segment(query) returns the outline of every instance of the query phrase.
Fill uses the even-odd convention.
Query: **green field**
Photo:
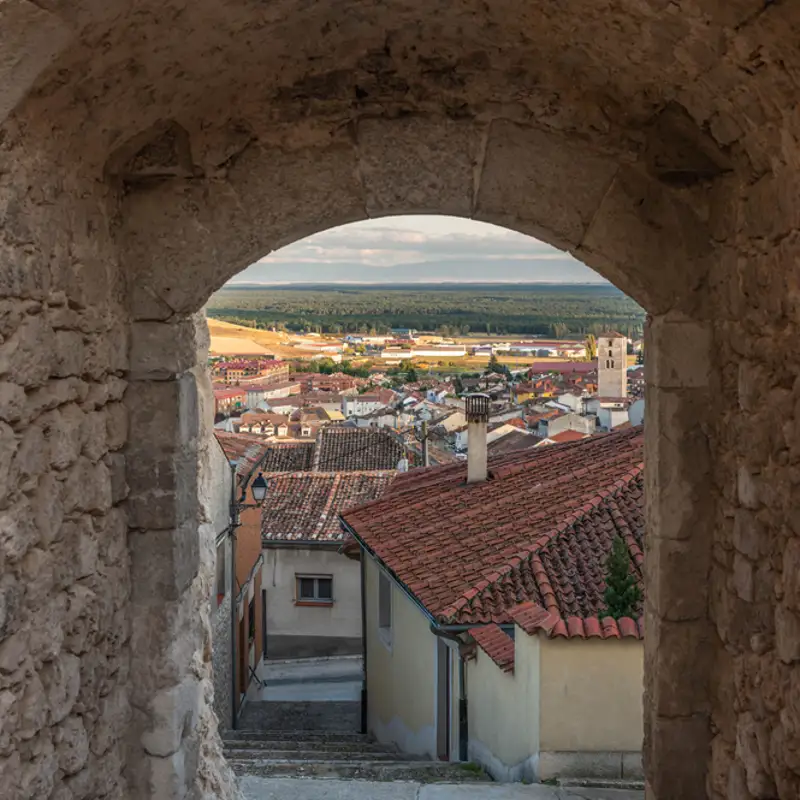
[[[484,334],[502,335],[533,334],[560,337],[579,337],[611,327],[633,338],[641,337],[645,314],[637,304],[613,286],[582,284],[435,284],[431,285],[343,285],[241,286],[225,287],[213,295],[207,305],[208,316],[246,326],[326,333],[385,333],[391,328],[408,328],[451,335]]]

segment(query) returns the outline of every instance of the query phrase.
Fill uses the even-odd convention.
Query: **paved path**
[[[248,776],[239,780],[245,800],[485,800],[577,800],[643,800],[645,792],[612,789],[562,788],[541,785],[503,784],[421,784],[410,782],[386,782],[319,780],[299,778],[285,779],[256,778]]]
[[[361,656],[348,656],[316,659],[303,659],[279,661],[268,661],[259,669],[259,677],[265,684],[263,688],[252,686],[247,699],[258,701],[302,702],[315,701],[355,701],[360,699],[362,666]]]

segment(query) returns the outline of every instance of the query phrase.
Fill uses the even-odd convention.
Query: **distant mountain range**
[[[399,264],[380,267],[355,263],[289,263],[271,264],[267,261],[253,264],[238,275],[228,285],[240,284],[333,283],[408,284],[445,282],[466,283],[533,283],[537,282],[558,283],[607,283],[604,278],[565,254],[563,258],[535,259],[529,261],[501,259],[460,259],[456,261],[441,260]]]

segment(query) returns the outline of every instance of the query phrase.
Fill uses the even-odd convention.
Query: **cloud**
[[[233,282],[282,280],[311,281],[345,281],[357,271],[361,281],[400,282],[406,279],[420,281],[426,274],[439,276],[429,280],[462,280],[467,273],[470,280],[481,280],[482,265],[486,273],[482,279],[488,282],[508,280],[554,280],[599,282],[603,279],[567,254],[531,237],[490,224],[446,217],[398,217],[351,224],[312,235],[273,252],[242,272]]]

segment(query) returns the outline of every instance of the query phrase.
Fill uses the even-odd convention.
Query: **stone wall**
[[[220,728],[224,730],[232,727],[232,710],[233,698],[232,694],[231,619],[231,596],[229,591],[224,600],[215,611],[212,631],[213,643],[212,665],[213,669],[214,703],[214,710],[218,720]]]
[[[0,10],[0,784],[10,797],[228,798],[234,790],[221,757],[212,708],[210,597],[214,540],[209,481],[209,390],[197,312],[213,290],[255,258],[313,231],[357,219],[409,212],[458,214],[506,225],[570,250],[648,309],[646,768],[652,798],[797,798],[800,788],[798,521],[799,420],[797,170],[800,7],[793,2],[663,0],[563,0],[558,4],[468,1],[419,6],[394,0],[353,4],[198,0],[39,2],[3,0]]]
[[[726,205],[725,226],[719,233],[725,248],[716,290],[720,318],[715,331],[715,347],[722,367],[718,425],[715,430],[712,454],[716,469],[719,504],[713,523],[714,540],[710,570],[710,611],[717,638],[713,674],[712,753],[709,786],[715,797],[762,798],[800,796],[800,505],[800,305],[800,237],[797,231],[797,198],[800,192],[795,168],[777,166],[755,181],[733,181]]]
[[[83,184],[62,165],[56,179],[51,163],[70,163],[62,154],[37,150],[31,143],[31,133],[8,124],[0,133],[0,788],[3,799],[127,797],[123,775],[130,718],[130,566],[127,547],[125,445],[128,434],[126,411],[122,401],[126,386],[127,348],[123,291],[108,231],[110,220],[103,186]]]

